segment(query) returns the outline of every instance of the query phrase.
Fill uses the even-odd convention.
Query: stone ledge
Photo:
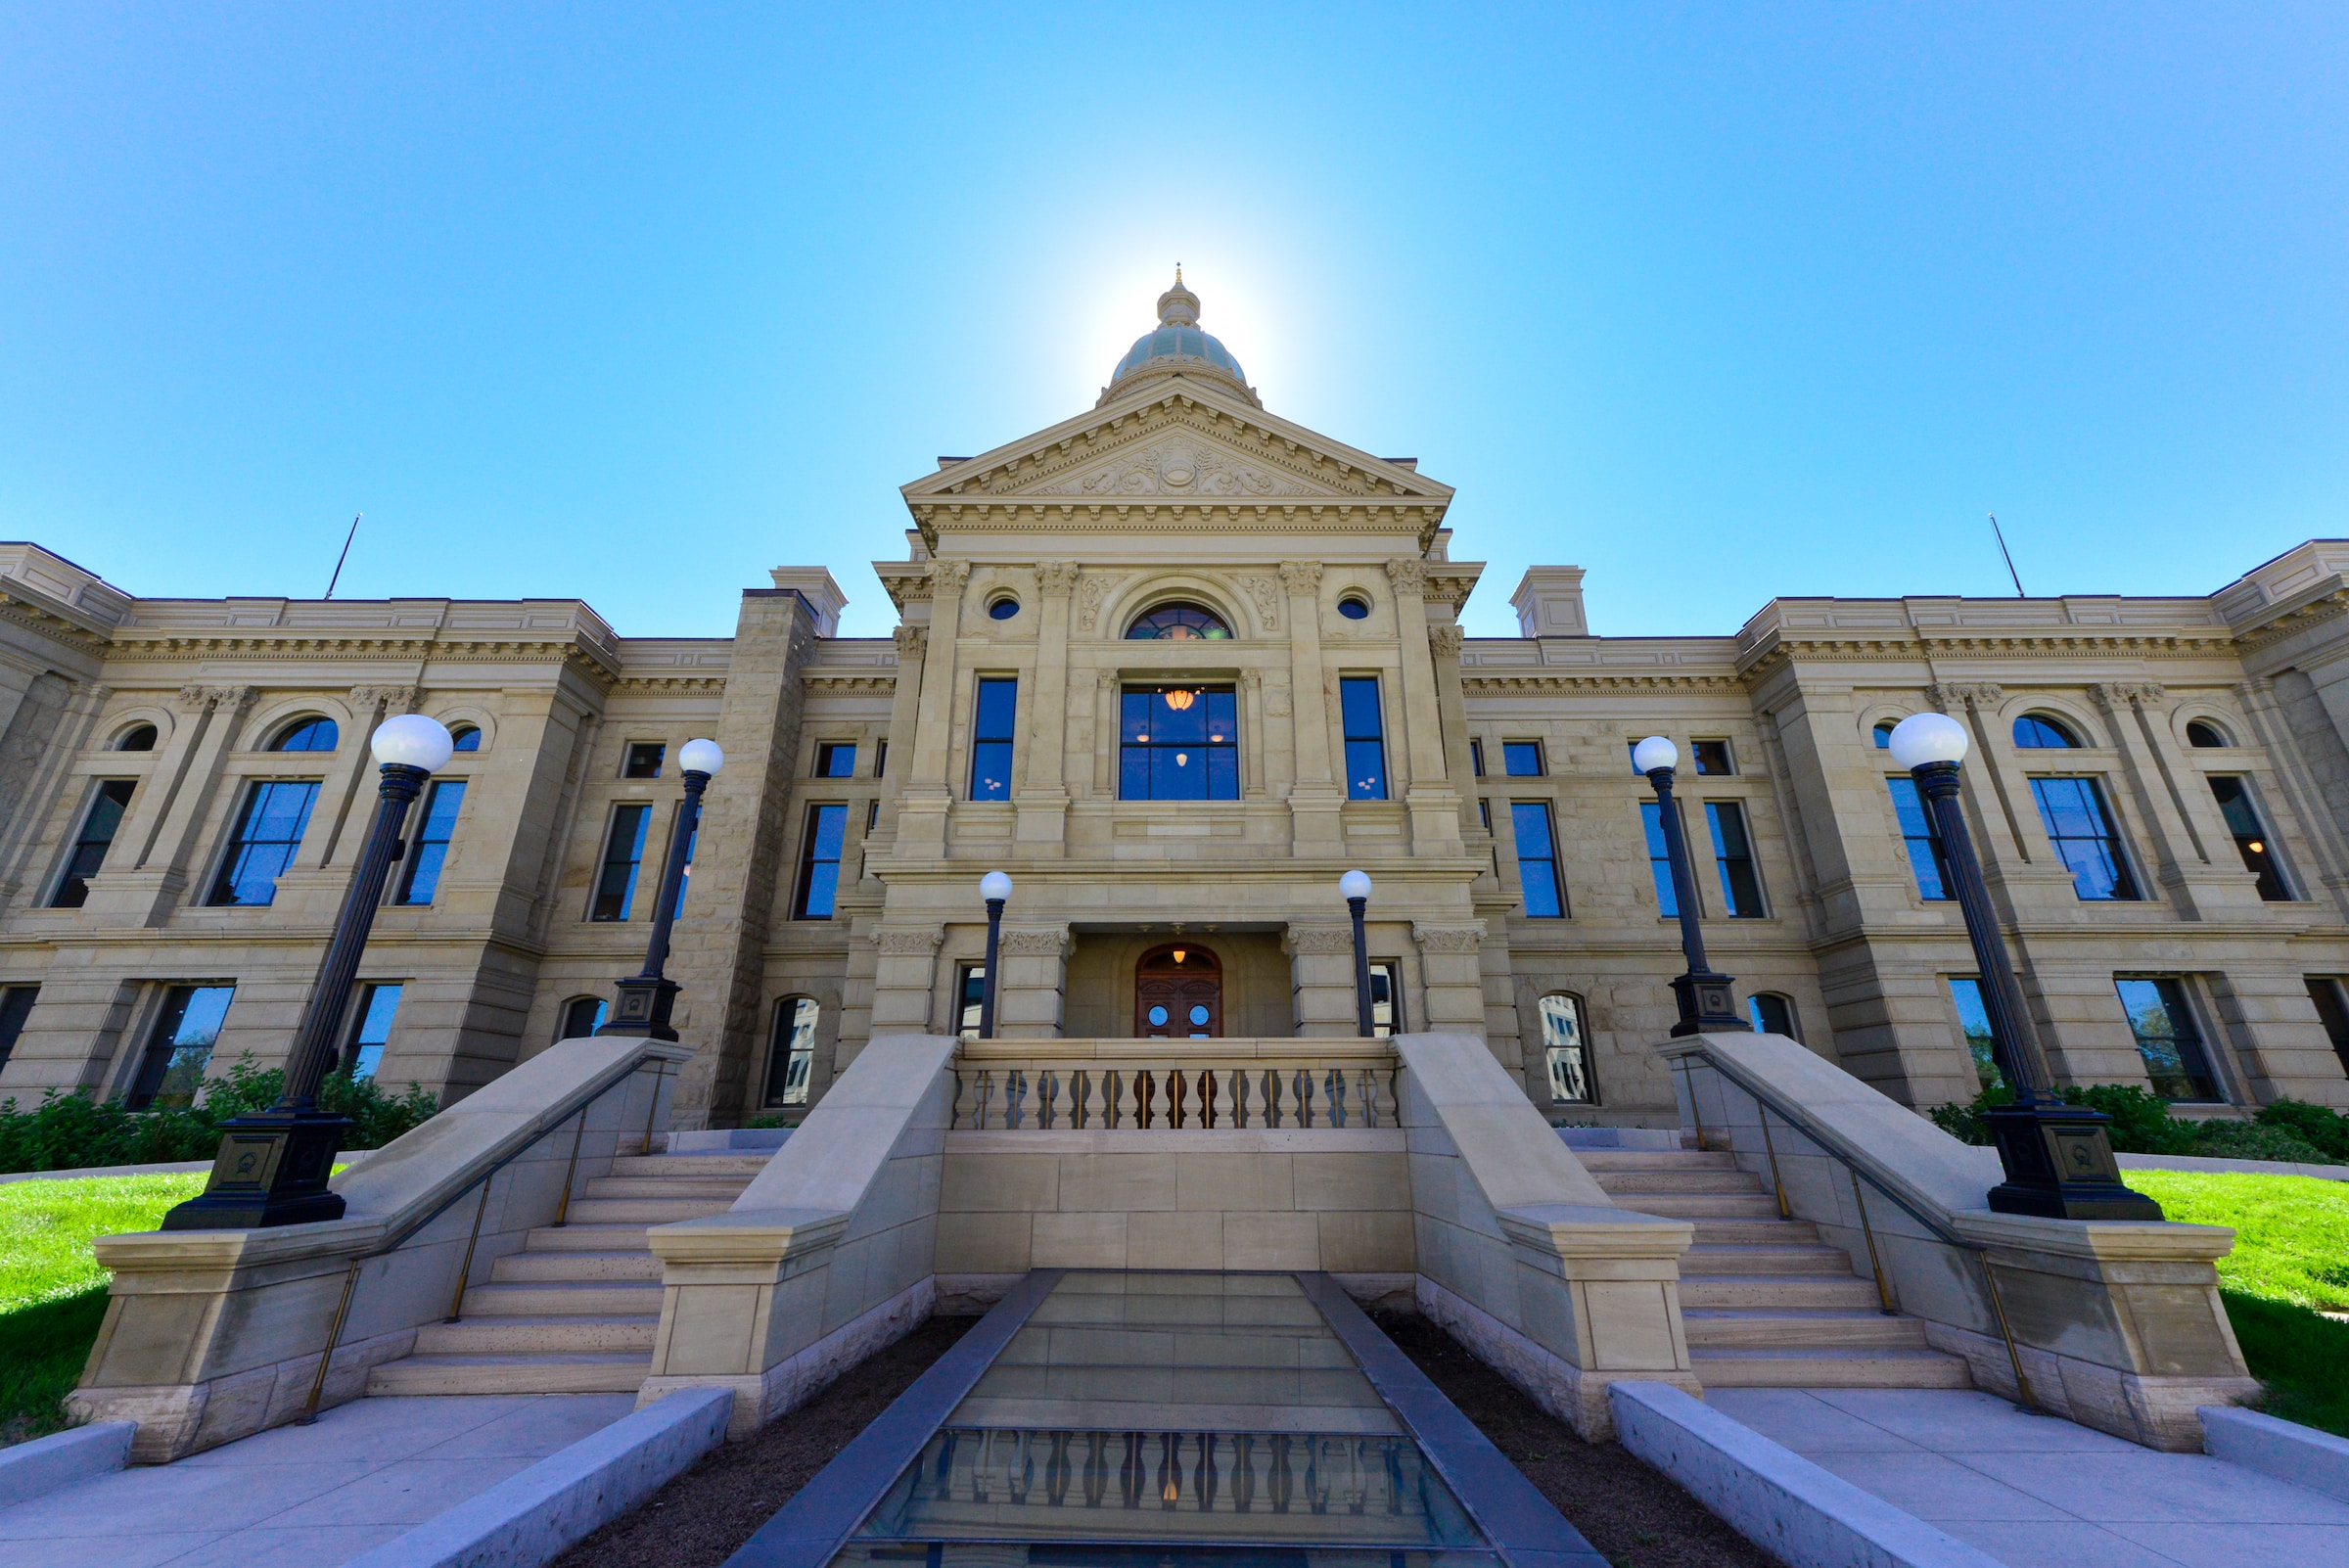
[[[964,1130],[945,1132],[944,1147],[947,1154],[1093,1154],[1146,1156],[1244,1153],[1317,1153],[1406,1152],[1407,1140],[1404,1129],[1391,1129],[1009,1130]]]
[[[2234,1407],[2209,1407],[2198,1409],[2206,1453],[2285,1482],[2349,1500],[2349,1441],[2326,1432]]]
[[[0,1450],[0,1508],[27,1501],[84,1479],[118,1470],[126,1463],[138,1424],[131,1421],[111,1421],[87,1425]]]

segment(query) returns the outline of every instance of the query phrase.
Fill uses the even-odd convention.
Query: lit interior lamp
[[[1186,711],[1192,707],[1197,693],[1187,689],[1171,689],[1165,692],[1165,700],[1170,709],[1176,711]]]

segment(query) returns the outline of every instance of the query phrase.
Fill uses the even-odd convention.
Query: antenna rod
[[[2027,597],[2021,583],[1995,514],[1990,514],[1990,521],[2015,588],[2018,598]]]
[[[345,541],[331,578],[324,598],[331,600],[353,539],[358,525],[364,514],[360,512],[354,518],[346,536]]]

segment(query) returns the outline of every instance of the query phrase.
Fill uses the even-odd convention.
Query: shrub
[[[2349,1163],[2349,1117],[2317,1105],[2286,1097],[2261,1109],[2254,1118],[2257,1124],[2286,1130],[2321,1151],[2332,1163]]]
[[[2313,1164],[2342,1164],[2288,1129],[2254,1122],[2213,1121],[2197,1127],[2191,1154],[2212,1158]]]
[[[2232,1120],[2188,1121],[2171,1117],[2168,1102],[2135,1084],[2065,1085],[2058,1092],[2067,1103],[2089,1106],[2110,1117],[2110,1142],[2116,1153],[2184,1155],[2301,1163],[2349,1163],[2349,1119],[2321,1107],[2287,1099],[2263,1109],[2250,1124]],[[1992,1142],[1982,1112],[2012,1100],[2012,1092],[2002,1085],[1983,1090],[1969,1105],[1947,1104],[1931,1108],[1926,1114],[1939,1128],[1964,1142],[1983,1146]]]

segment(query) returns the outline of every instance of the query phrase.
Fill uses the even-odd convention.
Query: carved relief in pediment
[[[1138,495],[1181,497],[1252,498],[1281,494],[1337,494],[1336,490],[1311,484],[1190,433],[1176,433],[1114,456],[1101,463],[1036,487],[1030,493],[1096,497]]]

